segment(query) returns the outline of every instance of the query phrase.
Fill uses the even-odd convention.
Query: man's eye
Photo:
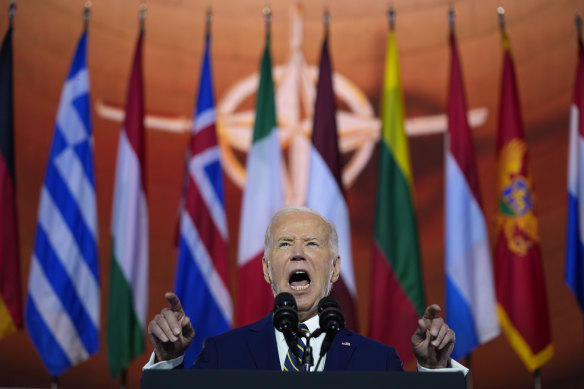
[[[315,241],[310,241],[312,242],[308,242],[308,246],[311,246],[318,247],[318,243]]]
[[[280,242],[279,247],[286,247],[290,245],[290,243],[288,242]]]

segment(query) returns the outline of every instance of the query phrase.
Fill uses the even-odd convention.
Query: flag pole
[[[504,17],[505,11],[503,7],[498,7],[497,10],[498,15],[499,23],[500,30],[503,35],[506,35],[505,26],[505,21]]]
[[[577,13],[576,11],[575,22],[577,30],[577,34],[579,43],[582,44],[582,19],[578,11]]]
[[[50,389],[58,389],[58,377],[54,376],[52,377],[51,378],[51,382]]]
[[[394,31],[395,25],[395,12],[393,7],[392,6],[388,9],[387,14],[388,18],[389,28],[391,31]]]
[[[325,39],[328,39],[329,33],[330,20],[330,16],[328,8],[326,9],[325,10],[323,16],[323,20],[325,31]]]
[[[206,13],[205,24],[205,37],[207,38],[210,36],[212,20],[212,13],[211,8],[208,8]]]
[[[271,30],[272,16],[272,12],[270,8],[269,7],[265,7],[263,10],[263,12],[265,20],[266,32],[266,36],[270,37]]]
[[[13,22],[14,16],[16,9],[16,0],[11,0],[11,2],[9,6],[9,27],[12,28],[13,26]]]
[[[90,17],[90,9],[92,4],[91,1],[86,1],[84,6],[83,17],[83,23],[84,29],[83,27],[84,32],[87,32],[88,28],[88,25]]]
[[[144,27],[146,15],[147,6],[146,3],[141,3],[139,9],[139,22],[140,34],[143,34],[144,32]]]

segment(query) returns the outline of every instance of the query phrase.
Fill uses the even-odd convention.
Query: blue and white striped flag
[[[467,111],[461,70],[454,33],[450,33],[451,61],[450,88],[448,106],[448,132],[446,136],[445,197],[445,251],[446,273],[446,318],[448,325],[456,332],[456,342],[451,356],[455,359],[459,359],[469,354],[473,349],[497,336],[500,332],[496,310],[496,303],[488,235],[482,206],[473,144],[466,116]]]
[[[100,318],[100,295],[98,269],[96,200],[93,161],[93,140],[90,115],[89,72],[86,64],[87,34],[85,31],[80,38],[68,76],[62,91],[44,184],[41,190],[38,214],[36,238],[31,260],[26,311],[26,327],[45,365],[51,374],[56,377],[66,369],[85,360],[98,349],[99,342],[98,337]]]
[[[181,214],[178,261],[175,285],[176,294],[181,301],[185,314],[189,316],[196,333],[195,339],[185,354],[184,368],[190,367],[202,347],[203,342],[206,338],[229,330],[233,322],[232,300],[229,291],[229,281],[227,247],[227,227],[224,204],[223,179],[220,157],[220,151],[217,141],[215,129],[215,113],[210,54],[210,37],[207,33],[195,118],[190,147],[190,157],[187,165],[188,171],[188,182],[184,208]]]

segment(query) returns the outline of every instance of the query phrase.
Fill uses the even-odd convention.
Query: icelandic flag
[[[584,112],[584,48],[580,39],[576,79],[574,87],[573,102],[571,108],[568,179],[568,217],[565,281],[576,297],[580,308],[584,310],[584,209],[582,205],[584,193],[584,180],[582,176],[584,169],[584,125],[581,117]]]
[[[446,321],[456,334],[456,342],[451,356],[455,359],[459,359],[469,354],[473,349],[497,336],[501,331],[497,320],[496,303],[488,235],[481,201],[478,177],[472,140],[466,116],[467,112],[460,64],[456,44],[455,36],[452,32],[450,36],[451,54],[450,88],[448,106],[448,132],[446,136],[445,197],[445,251],[446,273]]]
[[[36,238],[31,260],[25,319],[30,336],[49,372],[56,377],[66,369],[85,360],[98,349],[99,342],[98,335],[100,319],[100,294],[98,269],[96,200],[93,161],[93,140],[90,114],[89,73],[86,63],[87,35],[84,31],[79,41],[68,76],[63,88],[57,114],[55,129],[44,182],[40,195]]]
[[[189,368],[202,347],[203,342],[206,338],[229,330],[233,322],[233,310],[229,287],[227,244],[228,237],[224,201],[222,170],[220,160],[220,150],[217,142],[215,122],[216,118],[210,56],[210,36],[207,35],[194,123],[190,145],[190,157],[188,163],[188,180],[185,205],[181,215],[177,272],[176,271],[175,291],[182,304],[185,314],[189,317],[196,332],[195,338],[185,355],[184,367]]]

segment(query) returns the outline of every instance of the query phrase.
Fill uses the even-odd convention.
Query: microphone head
[[[342,314],[340,305],[336,299],[330,296],[327,296],[320,300],[318,306],[319,322],[320,328],[328,334],[335,334],[342,330],[345,326],[345,322],[344,315]]]
[[[285,333],[291,333],[296,330],[298,323],[297,305],[294,296],[286,291],[277,295],[274,301],[273,323],[275,328],[279,331]]]

